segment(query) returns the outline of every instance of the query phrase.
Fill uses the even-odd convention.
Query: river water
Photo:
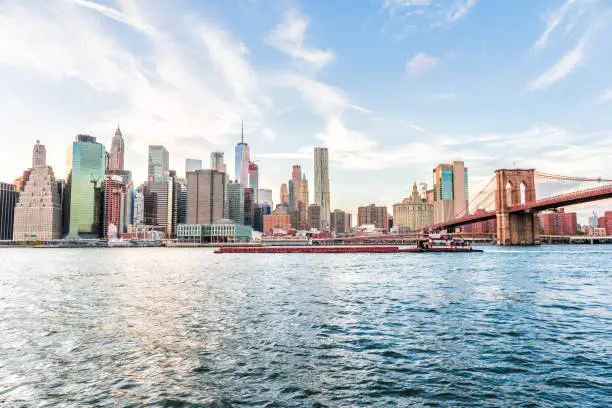
[[[439,406],[612,407],[612,245],[544,246],[537,248],[486,248],[483,254],[213,254],[211,249],[118,248],[108,249],[0,249],[0,406],[15,407],[71,406],[274,407]]]

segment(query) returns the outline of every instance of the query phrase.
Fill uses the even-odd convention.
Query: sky
[[[126,167],[132,171],[137,185],[146,179],[148,144],[163,144],[170,152],[171,167],[183,175],[185,157],[209,161],[210,151],[223,151],[233,178],[235,144],[240,138],[241,119],[245,124],[245,140],[260,168],[260,186],[271,190],[278,201],[280,185],[291,177],[291,165],[300,164],[308,179],[313,180],[313,146],[329,147],[331,207],[355,210],[357,206],[372,203],[390,206],[410,194],[413,182],[431,182],[433,166],[462,159],[469,169],[471,197],[487,184],[497,168],[532,168],[552,174],[612,178],[612,2],[601,0],[498,1],[494,0],[173,0],[29,0],[5,0],[0,3],[0,180],[11,181],[31,165],[31,149],[37,138],[47,147],[48,161],[59,178],[66,173],[66,149],[77,133],[90,134],[109,147],[118,122],[126,141]],[[612,206],[611,201],[597,203],[599,213]],[[579,208],[584,219],[594,205]]]

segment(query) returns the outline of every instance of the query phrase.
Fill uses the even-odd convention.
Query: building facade
[[[0,240],[13,240],[15,209],[15,208],[19,200],[20,193],[17,191],[14,184],[0,182]]]
[[[263,220],[263,233],[272,233],[276,230],[281,229],[287,231],[291,229],[291,218],[289,214],[276,213],[276,211],[272,214],[268,215],[264,215]]]
[[[244,226],[228,220],[219,220],[212,224],[179,224],[177,227],[177,240],[189,243],[221,243],[250,242],[252,234],[252,228]]]
[[[118,125],[112,141],[111,146],[110,158],[109,167],[110,170],[124,170],[125,145],[122,133]]]
[[[306,205],[308,208],[309,202],[309,195],[308,182],[306,178],[306,176],[303,172],[302,177],[302,179],[300,189],[300,201]]]
[[[451,220],[468,214],[469,210],[468,206],[469,202],[468,197],[468,170],[462,161],[454,161],[449,164],[439,164],[433,171],[433,223],[439,223]]]
[[[258,204],[266,204],[270,206],[271,208],[273,205],[272,194],[272,190],[268,189],[259,189],[258,192]]]
[[[174,192],[174,180],[170,180],[148,181],[144,186],[143,199],[144,197],[144,224],[148,226],[157,227],[163,230],[166,237],[172,237],[175,232],[176,224],[173,216],[175,212],[174,204],[175,202],[173,194]]]
[[[337,209],[330,213],[330,229],[337,234],[345,234],[351,232],[351,214],[341,210]]]
[[[414,182],[412,194],[409,198],[404,199],[401,203],[397,203],[393,205],[393,225],[396,227],[406,227],[412,230],[416,230],[433,223],[433,205],[428,203],[422,199],[416,183]]]
[[[255,212],[255,198],[254,189],[250,188],[244,188],[244,225],[251,226],[251,228],[254,224]]]
[[[301,198],[302,174],[300,165],[292,165],[292,176],[291,181],[293,188],[293,208],[299,210],[299,202],[301,202]]]
[[[248,183],[247,187],[253,190],[254,200],[254,204],[258,204],[258,191],[259,191],[258,187],[259,185],[258,180],[259,172],[259,168],[257,164],[253,162],[249,162],[248,169]]]
[[[577,213],[566,213],[562,207],[556,212],[546,213],[542,215],[543,231],[545,235],[576,235],[578,231],[577,218]]]
[[[70,204],[70,214],[69,237],[74,238],[92,238],[97,237],[101,234],[100,227],[103,204],[103,190],[105,175],[107,154],[104,146],[96,141],[95,137],[87,135],[77,135],[72,145],[72,161]]]
[[[281,186],[280,191],[280,204],[289,204],[289,193],[288,189],[287,184],[283,183]]]
[[[321,230],[321,209],[319,205],[315,204],[308,205],[307,216],[307,225],[309,229]]]
[[[216,152],[211,152],[210,157],[210,168],[219,172],[221,172],[227,174],[227,167],[224,161],[224,153],[220,151],[214,151]]]
[[[373,225],[379,229],[387,229],[387,220],[388,214],[386,206],[376,206],[375,204],[371,204],[366,206],[362,206],[358,208],[358,225]]]
[[[169,172],[169,153],[164,146],[160,145],[149,145],[148,160],[148,181],[162,181],[168,178]]]
[[[235,150],[235,177],[237,181],[245,186],[248,186],[248,170],[250,159],[250,149],[247,143],[244,142],[244,127],[242,124],[241,133],[241,141],[236,145]]]
[[[133,214],[133,225],[144,225],[144,186],[140,186],[139,188],[134,191]]]
[[[185,161],[185,173],[194,172],[200,170],[202,170],[202,160],[187,158]]]
[[[37,141],[33,149],[32,166],[28,179],[25,184],[24,191],[20,194],[18,203],[14,209],[13,240],[20,241],[38,240],[43,241],[61,238],[62,230],[62,208],[59,193],[53,171],[46,163],[46,148]]]
[[[606,211],[603,216],[598,218],[598,229],[605,231],[605,235],[608,236],[612,236],[612,211]]]
[[[328,152],[328,148],[314,147],[314,174],[315,192],[314,203],[317,204],[321,207],[321,228],[324,230],[330,228],[330,222],[329,215],[331,211],[330,200],[329,177]]]
[[[228,209],[229,213],[228,218],[238,224],[244,225],[244,186],[237,182],[232,182],[230,181],[227,185],[228,204],[229,208]]]
[[[210,169],[206,169],[187,173],[187,224],[211,224],[218,220],[224,219],[226,196],[226,174]]]

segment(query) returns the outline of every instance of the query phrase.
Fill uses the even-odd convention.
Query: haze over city
[[[228,168],[234,169],[232,150],[239,138],[241,118],[245,121],[245,137],[260,168],[260,185],[272,189],[277,202],[280,184],[288,179],[292,164],[301,164],[305,173],[312,175],[312,147],[323,146],[330,148],[330,184],[332,207],[352,209],[370,202],[389,205],[409,196],[413,181],[431,183],[431,169],[437,164],[462,159],[470,169],[470,194],[478,192],[499,167],[535,168],[553,173],[605,177],[612,173],[608,158],[612,153],[612,75],[609,70],[612,5],[602,1],[548,1],[528,2],[393,0],[353,2],[349,9],[344,2],[252,1],[166,2],[55,0],[25,2],[11,1],[0,4],[0,85],[0,129],[4,137],[0,177],[10,181],[29,166],[32,144],[39,138],[47,147],[48,161],[60,178],[65,172],[66,148],[77,133],[89,133],[109,147],[118,121],[125,134],[127,164],[137,182],[146,180],[148,144],[163,144],[170,152],[170,167],[182,173],[186,156],[206,159],[213,150],[225,151]]]

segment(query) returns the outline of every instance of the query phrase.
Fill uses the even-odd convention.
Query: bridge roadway
[[[513,205],[508,207],[505,212],[509,213],[524,212],[536,212],[595,201],[612,198],[612,185],[594,188],[577,192],[559,195],[546,199],[538,200],[522,204]],[[478,214],[474,214],[462,217],[449,221],[424,227],[425,230],[430,229],[441,229],[460,226],[488,220],[495,219],[497,215],[497,211],[486,211]]]

